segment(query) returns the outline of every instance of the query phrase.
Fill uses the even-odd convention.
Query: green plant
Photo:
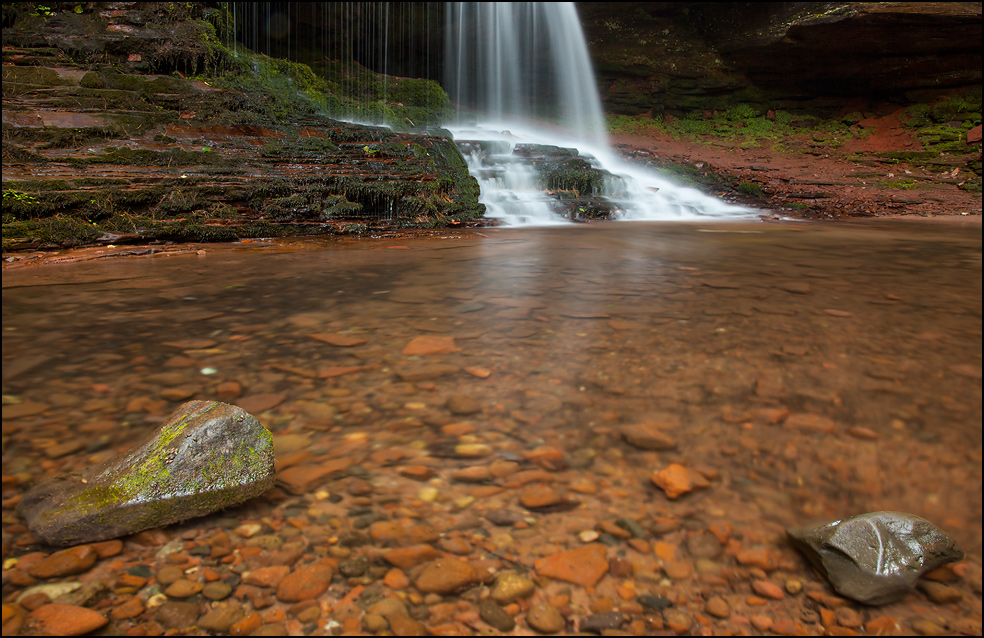
[[[897,189],[910,190],[918,188],[918,184],[914,180],[907,178],[903,179],[885,180],[876,183],[881,188]]]
[[[753,182],[743,182],[736,187],[738,191],[744,194],[752,197],[761,198],[764,194],[762,187],[758,184]]]
[[[25,205],[36,204],[38,199],[34,196],[24,192],[23,192],[10,189],[3,191],[2,200],[5,207],[15,203]]]
[[[653,135],[665,132],[666,128],[664,123],[661,118],[652,118],[644,116],[610,115],[607,118],[607,125],[609,133],[616,134]]]

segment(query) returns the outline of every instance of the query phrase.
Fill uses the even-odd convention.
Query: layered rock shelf
[[[207,23],[140,8],[67,16],[60,14],[21,18],[19,31],[4,29],[3,71],[4,249],[160,240],[217,241],[249,237],[348,233],[383,227],[427,227],[457,224],[479,217],[485,209],[477,202],[478,187],[448,135],[439,129],[400,133],[384,127],[356,125],[329,118],[317,102],[324,94],[298,92],[298,83],[311,71],[300,65],[275,66],[260,58],[234,59],[217,41],[196,54],[210,32]],[[195,24],[200,32],[183,58],[211,55],[226,59],[226,64],[191,79],[180,71],[148,74],[150,56],[175,53],[118,51],[116,35],[126,28],[135,41],[160,46]],[[60,52],[51,45],[65,46],[66,32],[80,39],[103,42],[102,56],[71,49]],[[219,87],[222,78],[242,72],[253,64],[255,91]],[[288,92],[275,92],[282,81]]]

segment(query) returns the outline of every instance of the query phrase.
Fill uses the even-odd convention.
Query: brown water
[[[782,528],[878,510],[900,510],[927,517],[955,537],[979,572],[981,556],[981,224],[896,222],[827,224],[613,224],[571,228],[486,230],[443,238],[209,248],[204,254],[112,260],[10,271],[3,274],[3,474],[20,476],[15,486],[94,462],[139,440],[185,399],[217,397],[257,409],[261,422],[278,434],[304,434],[317,455],[399,449],[410,455],[439,457],[450,440],[442,425],[464,421],[475,428],[459,440],[489,444],[500,458],[517,458],[541,444],[558,448],[574,471],[561,476],[609,487],[594,495],[582,491],[580,511],[543,516],[561,518],[592,511],[726,522],[750,537],[780,538]],[[649,473],[675,461],[711,476],[711,487],[671,502],[648,481]],[[618,428],[656,416],[671,424],[676,450],[646,453],[624,443]],[[402,353],[411,340],[425,335],[451,337],[454,351],[422,356]],[[436,516],[470,507],[438,476],[448,494],[423,500]],[[474,413],[455,415],[446,402],[453,396],[473,402]],[[336,347],[312,334],[358,337],[366,342]],[[434,363],[449,364],[444,373],[411,374]],[[6,529],[17,517],[4,509],[4,544],[15,538]],[[5,499],[18,491],[5,480]]]

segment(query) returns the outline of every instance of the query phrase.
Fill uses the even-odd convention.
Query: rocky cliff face
[[[904,104],[926,101],[944,91],[981,91],[981,3],[899,2],[873,3],[783,3],[761,2],[729,3],[582,3],[577,4],[593,56],[605,106],[612,112],[628,114],[669,112],[680,116],[693,109],[716,109],[742,102],[773,108],[829,109],[843,105],[847,100],[888,101]]]
[[[412,80],[390,82],[391,105],[375,99],[352,100],[352,95],[371,95],[375,75],[363,68],[334,85],[307,66],[248,53],[232,54],[215,32],[226,16],[202,3],[15,3],[3,5],[3,249],[98,243],[231,240],[239,238],[360,232],[383,228],[419,228],[455,224],[481,216],[484,209],[477,201],[478,189],[453,141],[437,130],[400,131],[345,123],[325,115],[333,111],[370,107],[405,121],[427,122],[436,103],[446,109],[447,98],[433,82]]]

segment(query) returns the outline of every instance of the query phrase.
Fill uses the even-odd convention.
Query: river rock
[[[96,630],[107,624],[108,620],[103,614],[87,608],[70,605],[53,603],[44,605],[33,611],[27,616],[26,629],[28,634],[55,636],[71,636],[82,635]]]
[[[841,595],[869,605],[882,605],[898,600],[910,592],[921,575],[947,563],[960,560],[964,555],[953,539],[929,521],[907,513],[881,511],[863,514],[847,519],[828,523],[814,529],[788,529],[787,534],[793,542],[827,578],[835,590]]]
[[[36,539],[52,545],[66,546],[114,538],[204,515],[238,504],[262,494],[274,484],[274,458],[271,434],[252,416],[237,406],[213,401],[191,401],[179,407],[148,441],[103,463],[78,472],[65,474],[34,487],[25,494],[17,509]]]
[[[455,594],[470,588],[482,582],[484,575],[479,569],[464,561],[441,558],[430,562],[414,577],[414,584],[420,592],[444,595]]]

